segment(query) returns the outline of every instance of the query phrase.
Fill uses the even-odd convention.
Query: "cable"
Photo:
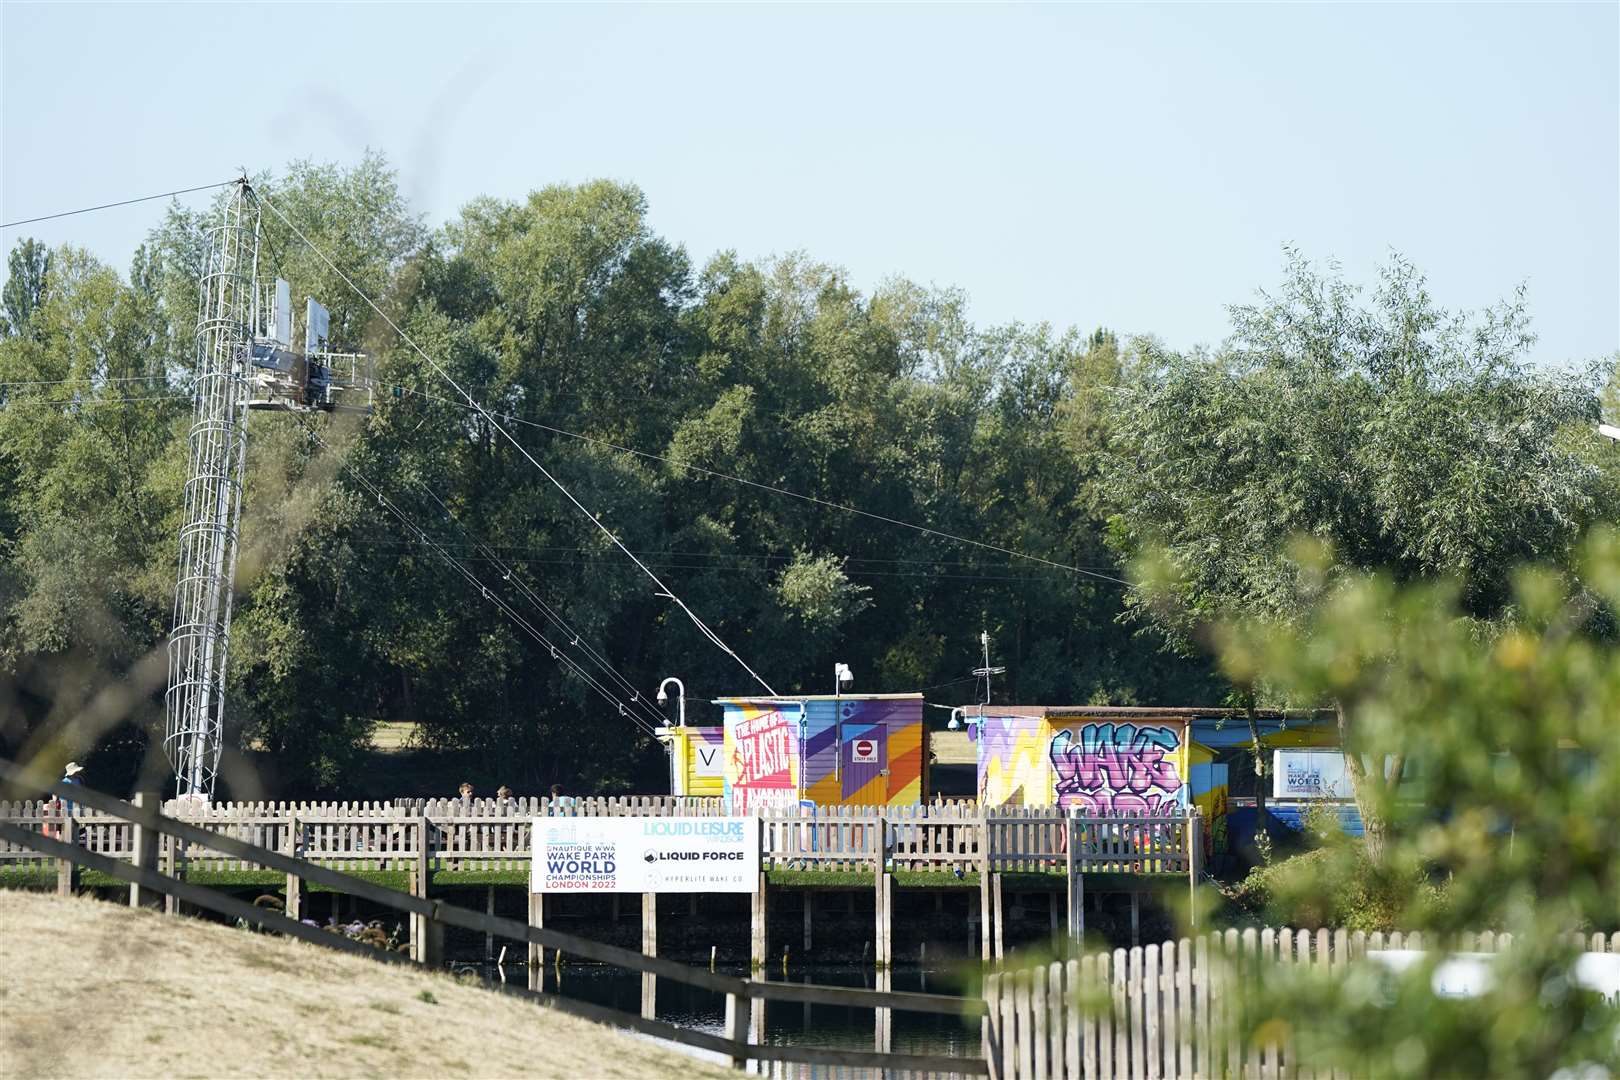
[[[23,406],[56,405],[94,406],[108,404],[147,401],[168,401],[180,403],[184,400],[173,395],[140,395],[142,396],[105,397],[95,397],[80,399],[7,399],[0,402],[0,409]]]
[[[8,228],[122,206],[227,186],[239,182],[234,179],[226,182],[204,185],[98,205],[0,224],[0,229]]]
[[[556,644],[548,639],[459,561],[440,546],[396,505],[384,495],[379,487],[367,479],[300,417],[300,421],[310,438],[332,454],[343,469],[426,546],[434,551],[471,585],[478,589],[483,598],[491,601],[512,621],[549,650],[552,658],[583,679],[602,696],[618,708],[619,715],[627,717],[650,736],[657,737],[655,727],[628,709],[625,703],[604,687],[577,663],[563,653]]]
[[[139,376],[107,377],[99,379],[93,378],[70,378],[47,380],[0,381],[0,391],[18,387],[31,387],[64,385],[70,383],[87,382],[93,387],[106,384],[136,382],[169,382],[169,375],[143,375]]]
[[[502,580],[514,583],[519,591],[558,629],[571,636],[570,647],[578,647],[626,691],[631,694],[631,705],[639,704],[661,725],[666,719],[641,697],[640,691],[587,642],[582,634],[565,620],[519,577],[514,578],[512,568],[498,558],[493,551],[469,530],[464,523],[458,522],[442,499],[418,479],[417,484],[440,508],[448,519],[473,541],[477,549],[502,572]]]
[[[469,394],[424,350],[407,334],[316,245],[266,196],[260,195],[261,202],[273,211],[293,233],[335,273],[422,358],[472,406],[497,431],[515,448],[615,545],[640,567],[661,591],[657,595],[667,598],[682,609],[696,628],[717,647],[730,656],[773,697],[778,696],[767,682],[734,651],[649,568],[637,558],[623,542],[593,514],[509,432]]]
[[[819,506],[865,517],[956,542],[994,551],[1020,559],[1037,562],[1059,569],[1127,586],[1131,583],[1117,577],[939,530],[756,481],[678,461],[663,455],[623,446],[610,441],[523,419],[504,413],[504,418],[509,422],[539,429],[578,440],[604,446],[619,452],[659,461],[682,469],[805,501]],[[463,408],[467,406],[453,400],[390,384],[389,388]],[[488,418],[488,413],[480,407],[473,405]]]

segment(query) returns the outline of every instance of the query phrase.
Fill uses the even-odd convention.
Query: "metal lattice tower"
[[[165,750],[176,773],[177,796],[212,798],[221,750],[225,683],[246,447],[246,409],[251,393],[248,377],[253,343],[260,210],[245,177],[237,186],[209,243],[201,281],[193,424],[189,436],[189,471],[185,487],[173,629],[168,642],[169,680],[166,702]]]

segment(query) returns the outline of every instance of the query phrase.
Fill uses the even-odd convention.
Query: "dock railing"
[[[277,912],[159,872],[157,836],[167,836],[244,864],[270,869],[411,915],[430,931],[441,924],[500,936],[723,994],[726,1001],[725,1035],[721,1036],[503,982],[497,989],[576,1015],[720,1054],[740,1068],[753,1061],[974,1075],[987,1074],[986,1058],[759,1044],[749,1042],[747,999],[903,1010],[970,1017],[984,1013],[983,1000],[922,993],[755,981],[724,975],[572,935],[394,890],[339,872],[321,863],[234,836],[233,830],[262,828],[262,821],[225,818],[224,828],[212,829],[161,813],[138,798],[135,805],[84,787],[53,782],[0,759],[0,778],[74,803],[73,815],[35,814],[32,821],[16,816],[0,819],[0,843],[70,867],[91,868],[131,884],[131,906],[148,904],[161,895],[304,941],[389,962],[412,963],[409,957],[327,932]],[[377,837],[389,838],[392,823],[409,822],[410,808],[388,808],[395,816],[379,816]],[[292,832],[270,839],[296,843],[297,823]],[[426,835],[427,815],[415,815],[418,831]],[[129,837],[128,853],[117,851],[119,836]],[[387,852],[395,861],[407,858],[404,849]],[[128,832],[110,827],[119,822]]]
[[[1070,826],[1075,837],[1074,869],[1082,873],[1187,874],[1196,871],[1200,825],[1196,813],[1072,815],[1058,808],[1009,807],[986,809],[960,802],[899,806],[776,807],[759,812],[765,826],[762,856],[768,869],[869,871],[880,860],[891,870],[921,872],[1063,873],[1068,870]],[[252,844],[352,869],[411,870],[425,853],[429,870],[495,871],[528,865],[531,822],[535,817],[717,815],[725,812],[722,799],[638,796],[621,798],[396,800],[392,802],[229,802],[203,806],[169,802],[166,815]],[[94,853],[125,861],[133,857],[135,825],[85,803],[74,811],[80,845]],[[60,828],[63,812],[59,801],[0,802],[0,820],[36,833]],[[30,847],[0,840],[0,866],[48,866],[54,862]],[[191,855],[188,865],[209,872],[248,869],[254,864],[216,851]]]

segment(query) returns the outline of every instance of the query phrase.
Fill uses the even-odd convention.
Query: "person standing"
[[[66,834],[66,820],[74,815],[76,804],[69,798],[58,798],[57,807],[63,823],[57,829],[58,838],[73,842],[77,839]],[[82,785],[80,775],[83,771],[83,767],[77,762],[71,761],[65,765],[61,784]]]

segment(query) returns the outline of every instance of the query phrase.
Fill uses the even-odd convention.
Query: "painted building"
[[[1059,806],[1090,814],[1125,813],[1177,814],[1190,804],[1188,718],[1158,715],[1146,710],[1116,710],[1093,707],[1028,706],[985,706],[983,715],[966,717],[977,745],[978,795],[981,805]]]
[[[671,726],[659,729],[659,737],[669,749],[671,772],[671,794],[678,796],[703,797],[718,797],[724,794],[724,733],[722,727]]]
[[[724,712],[724,794],[733,813],[746,813],[761,806],[795,805],[804,800],[820,805],[915,805],[922,801],[926,785],[927,738],[921,694],[717,699]]]
[[[1249,726],[1242,712],[1224,709],[1081,706],[990,706],[973,709],[966,718],[977,749],[978,796],[982,805],[1060,806],[1088,814],[1127,813],[1176,814],[1197,806],[1207,823],[1206,848],[1210,854],[1226,850],[1231,763],[1246,754],[1252,741]],[[1264,711],[1256,716],[1264,747],[1331,747],[1337,744],[1336,730],[1324,716]]]

